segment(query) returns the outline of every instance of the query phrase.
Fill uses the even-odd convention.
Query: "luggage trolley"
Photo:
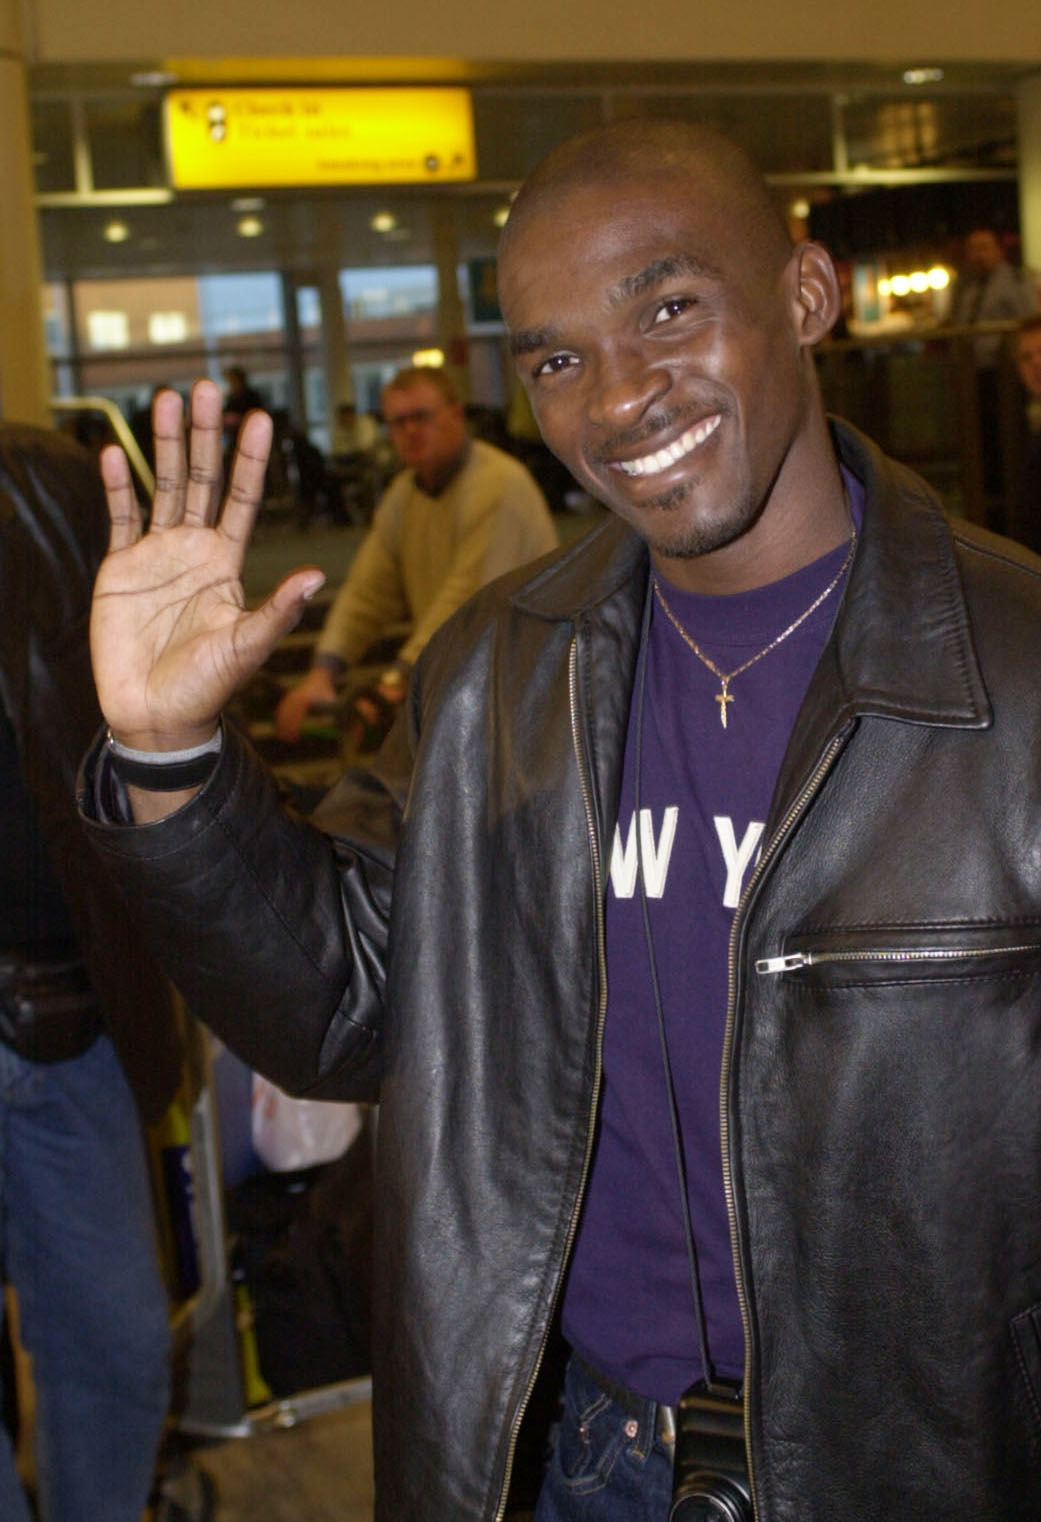
[[[171,1286],[174,1357],[173,1427],[178,1433],[199,1438],[245,1437],[267,1430],[290,1427],[307,1418],[370,1399],[372,1382],[368,1372],[272,1395],[260,1365],[250,1288],[234,1261],[234,1237],[228,1221],[229,1180],[225,1171],[223,1138],[248,1133],[250,1071],[223,1049],[215,1051],[213,1039],[186,1013],[185,1024],[189,1051],[185,1083],[172,1115],[153,1136],[153,1164],[156,1170],[160,1233]],[[364,1168],[371,1157],[372,1116],[364,1127]],[[222,1114],[221,1105],[238,1110],[245,1104],[245,1114]]]

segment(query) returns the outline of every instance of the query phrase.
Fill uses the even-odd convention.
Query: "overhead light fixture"
[[[445,353],[440,349],[434,348],[416,351],[411,355],[411,363],[413,367],[423,367],[440,368],[445,364]]]
[[[86,313],[86,322],[88,343],[91,348],[97,350],[125,349],[130,345],[130,327],[128,314],[121,310],[107,310],[95,309]]]
[[[940,291],[946,289],[951,281],[951,270],[941,265],[936,265],[927,270],[920,269],[905,273],[900,273],[878,280],[879,294],[901,298],[911,295],[923,295],[931,291]]]
[[[790,203],[789,210],[790,215],[797,220],[804,221],[810,216],[811,208],[809,200],[804,197],[801,197],[794,200]]]
[[[154,344],[179,343],[186,341],[191,334],[188,319],[183,311],[152,312],[148,319],[148,331],[149,341]]]
[[[265,208],[266,203],[264,197],[254,196],[244,196],[233,199],[230,203],[231,210],[237,213],[246,213],[257,212]]]
[[[260,218],[254,215],[247,215],[240,218],[236,224],[236,228],[239,235],[246,238],[258,237],[263,231],[265,225]]]
[[[941,82],[944,77],[944,69],[937,67],[915,67],[904,70],[902,77],[905,84],[914,86]]]
[[[374,231],[385,234],[392,232],[397,226],[397,219],[391,212],[377,212],[370,220],[370,226]]]
[[[103,238],[111,243],[121,243],[130,238],[130,229],[127,223],[121,220],[114,219],[106,223],[103,229]]]

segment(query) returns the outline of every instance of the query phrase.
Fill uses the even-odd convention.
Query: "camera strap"
[[[651,985],[666,1083],[667,1098],[690,1275],[701,1364],[706,1388],[710,1391],[725,1388],[727,1394],[733,1395],[732,1385],[721,1386],[716,1378],[708,1346],[707,1325],[699,1273],[697,1249],[691,1221],[686,1162],[682,1142],[682,1133],[671,1060],[668,1045],[659,975],[649,914],[642,858],[641,832],[637,830],[638,869],[636,874],[639,890],[642,923],[646,942]],[[640,817],[642,793],[643,727],[644,722],[650,622],[654,599],[648,592],[644,610],[636,688],[636,716],[634,784],[634,802],[636,817]]]

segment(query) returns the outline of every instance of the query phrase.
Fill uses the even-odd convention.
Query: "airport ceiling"
[[[1023,71],[1007,63],[952,65],[910,58],[905,70],[882,64],[826,64],[498,65],[446,60],[378,61],[341,59],[252,63],[249,70],[208,60],[85,67],[46,66],[29,70],[45,266],[49,279],[281,268],[307,278],[320,268],[435,262],[440,227],[449,216],[461,260],[492,254],[497,236],[495,218],[530,165],[555,141],[607,117],[629,114],[675,115],[710,120],[742,141],[783,195],[818,203],[890,185],[1014,184],[1016,171],[1016,85]],[[244,186],[233,192],[170,195],[163,155],[160,109],[165,88],[177,85],[462,83],[472,89],[480,178],[463,186],[270,192]]]

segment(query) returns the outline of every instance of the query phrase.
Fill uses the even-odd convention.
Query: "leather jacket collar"
[[[826,659],[844,697],[836,710],[834,689],[828,684],[828,725],[840,727],[855,715],[873,714],[944,726],[986,728],[992,713],[975,654],[950,528],[917,478],[883,455],[863,434],[839,420],[831,421],[838,456],[865,485],[864,527]],[[614,598],[637,595],[641,608],[648,578],[648,554],[642,539],[614,518],[514,594],[515,605],[541,618],[579,622],[596,607]]]

